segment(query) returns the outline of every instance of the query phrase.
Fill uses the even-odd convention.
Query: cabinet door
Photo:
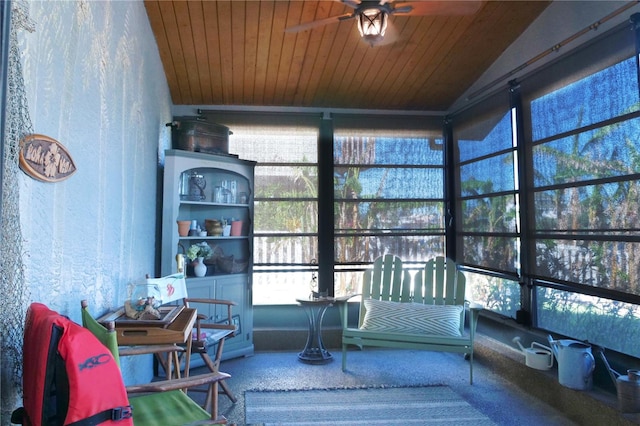
[[[192,298],[201,298],[210,299],[215,298],[214,290],[215,288],[213,278],[205,277],[207,278],[197,278],[199,279],[191,278],[187,279],[187,286],[188,296]],[[191,303],[190,307],[197,309],[198,314],[205,314],[209,320],[215,317],[215,307],[210,304]]]
[[[225,353],[241,350],[251,343],[252,329],[252,318],[248,314],[250,310],[247,309],[247,275],[236,275],[216,279],[216,298],[226,300],[234,301],[237,305],[232,307],[232,321],[236,326],[236,335],[225,343]],[[221,306],[216,309],[216,316],[220,321],[227,317],[226,309]]]

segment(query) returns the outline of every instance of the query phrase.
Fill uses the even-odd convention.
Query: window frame
[[[437,138],[441,143],[437,145],[443,150],[442,162],[438,164],[378,164],[342,163],[336,164],[332,153],[332,176],[336,169],[368,167],[374,168],[415,169],[425,169],[442,170],[442,198],[427,197],[405,198],[367,198],[367,201],[378,202],[391,202],[442,203],[443,228],[434,230],[422,229],[414,231],[408,229],[394,230],[385,229],[373,230],[332,229],[334,243],[337,238],[345,238],[350,236],[379,238],[384,237],[441,237],[443,248],[441,255],[445,255],[446,245],[446,221],[445,217],[447,213],[446,202],[446,144],[443,135],[443,122],[444,116],[431,114],[425,115],[404,115],[400,114],[391,116],[344,114],[333,114],[333,134],[342,137],[346,134],[360,138],[374,138],[378,137],[389,138],[391,134],[399,137],[417,138],[417,134],[421,134],[428,140],[432,147]],[[356,273],[361,272],[370,267],[375,259],[363,260],[347,260],[339,262],[334,258],[334,271],[336,275],[342,273]],[[334,192],[331,197],[334,205],[338,203],[353,204],[357,202],[346,198],[337,196]],[[415,269],[424,265],[419,262],[404,261],[408,269]],[[333,193],[334,185],[333,180],[330,186]]]
[[[595,130],[631,119],[640,117],[640,111],[632,112],[574,128],[551,136],[544,137],[534,141],[531,117],[532,111],[529,103],[548,93],[552,93],[635,56],[637,72],[637,54],[635,50],[634,35],[627,25],[620,25],[588,43],[578,48],[541,70],[519,81],[519,95],[522,99],[522,120],[524,132],[523,157],[527,159],[526,169],[528,173],[526,184],[527,191],[526,196],[533,207],[535,195],[542,192],[572,188],[583,188],[589,185],[612,183],[640,179],[640,174],[612,177],[605,177],[538,186],[532,181],[535,170],[533,162],[533,152],[536,147],[564,138],[575,136],[588,131]],[[540,275],[535,272],[535,264],[531,263],[524,278],[529,288],[545,287],[557,290],[616,300],[626,303],[640,304],[640,296],[606,288],[592,286],[571,281]],[[536,243],[544,239],[623,242],[628,241],[640,242],[640,237],[630,237],[607,235],[611,229],[601,230],[600,235],[595,235],[588,230],[581,232],[571,232],[563,236],[561,232],[551,232],[535,229],[534,208],[525,209],[526,221],[531,225],[527,228],[526,249],[531,255],[526,258],[535,263]],[[534,291],[531,303],[522,307],[531,312],[535,321],[538,307]],[[538,325],[536,320],[533,325]]]

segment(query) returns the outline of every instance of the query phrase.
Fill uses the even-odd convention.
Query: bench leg
[[[470,385],[473,385],[473,351],[471,351],[469,355],[470,371]]]
[[[346,371],[347,352],[347,346],[348,345],[344,344],[342,346],[342,370],[343,372]]]

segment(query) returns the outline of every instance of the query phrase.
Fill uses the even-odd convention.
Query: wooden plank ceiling
[[[547,1],[480,1],[474,14],[431,16],[391,15],[385,43],[372,47],[360,39],[354,18],[295,33],[284,30],[300,24],[354,11],[340,1],[281,1],[145,0],[145,7],[156,38],[174,105],[286,106],[301,107],[446,111],[551,2]]]

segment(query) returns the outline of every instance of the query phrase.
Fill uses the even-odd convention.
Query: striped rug
[[[458,425],[462,424],[483,425],[495,425],[492,421],[469,404],[462,397],[446,386],[428,386],[424,387],[389,387],[346,389],[271,391],[245,391],[245,418],[247,425],[300,425],[431,425]]]

